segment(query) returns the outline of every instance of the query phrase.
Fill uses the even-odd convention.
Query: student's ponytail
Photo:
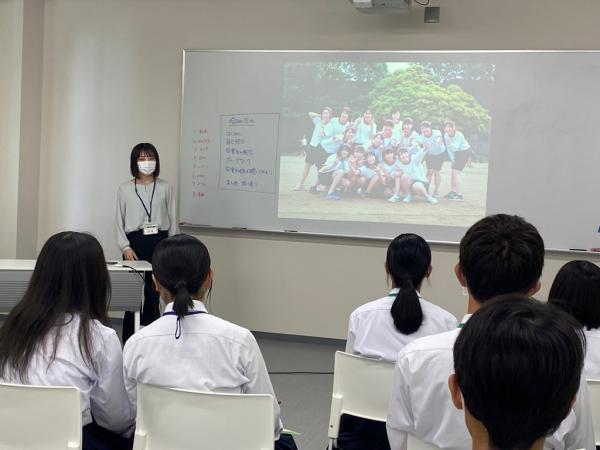
[[[174,287],[173,291],[175,294],[173,305],[173,310],[176,314],[179,319],[185,316],[189,309],[193,307],[193,300],[188,289],[186,280],[180,280]]]
[[[156,246],[152,260],[154,276],[161,285],[168,290],[173,297],[173,312],[177,317],[175,336],[178,340],[181,335],[181,322],[194,305],[193,295],[200,294],[196,300],[203,300],[204,293],[202,287],[209,276],[211,262],[208,250],[204,244],[192,236],[182,234],[173,236],[163,240]]]
[[[389,245],[387,254],[386,265],[388,273],[394,283],[394,287],[399,289],[390,311],[396,329],[402,334],[412,334],[420,328],[424,318],[418,291],[424,278],[428,275],[431,262],[431,252],[429,246],[424,239],[415,234],[402,234],[394,239]]]
[[[397,286],[399,290],[393,303],[391,309],[391,313],[396,329],[403,334],[409,334],[413,333],[419,329],[423,320],[423,314],[418,294],[410,278],[404,278]]]

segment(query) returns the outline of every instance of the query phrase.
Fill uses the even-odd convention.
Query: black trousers
[[[275,445],[274,446],[275,450],[297,450],[297,447],[295,442],[292,436],[290,435],[281,434],[279,440],[275,441]]]
[[[340,423],[339,436],[337,440],[338,448],[342,450],[390,450],[390,446],[387,435],[386,427],[386,423],[347,415],[342,415]]]
[[[126,438],[116,434],[94,423],[93,422],[83,427],[82,434],[82,450],[131,450],[133,446],[133,438]]]
[[[132,249],[136,254],[139,260],[151,262],[156,245],[168,236],[168,231],[159,231],[159,233],[154,235],[144,235],[142,229],[138,231],[126,234]],[[150,324],[160,316],[158,294],[153,290],[151,272],[145,273],[144,304],[141,313],[141,324],[146,325]],[[124,316],[122,338],[124,344],[134,331],[134,316],[133,312],[126,312]]]

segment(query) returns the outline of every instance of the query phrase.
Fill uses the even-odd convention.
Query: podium
[[[134,327],[137,332],[140,326],[140,310],[144,300],[144,282],[146,274],[152,270],[151,264],[145,261],[120,261],[115,264],[107,264],[112,287],[108,307],[108,311],[134,311]],[[0,313],[8,313],[20,300],[25,292],[35,266],[36,260],[0,260]]]

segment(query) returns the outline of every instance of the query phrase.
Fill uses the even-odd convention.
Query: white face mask
[[[138,168],[141,173],[145,175],[150,175],[155,172],[156,165],[156,161],[139,161],[137,162]]]

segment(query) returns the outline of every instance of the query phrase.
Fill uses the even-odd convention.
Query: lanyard
[[[149,209],[146,206],[143,200],[139,194],[137,188],[137,180],[134,180],[134,186],[135,192],[139,199],[148,217],[148,223],[150,223],[151,222],[152,206],[156,185],[156,181],[154,181],[153,186],[153,188],[150,202]]]
[[[178,339],[181,337],[181,328],[180,317],[177,317],[176,324],[175,334],[175,338]],[[201,314],[209,314],[205,311],[189,311],[184,314],[184,316],[185,316]],[[177,314],[173,311],[168,311],[163,314],[163,316],[172,315],[177,316]]]

